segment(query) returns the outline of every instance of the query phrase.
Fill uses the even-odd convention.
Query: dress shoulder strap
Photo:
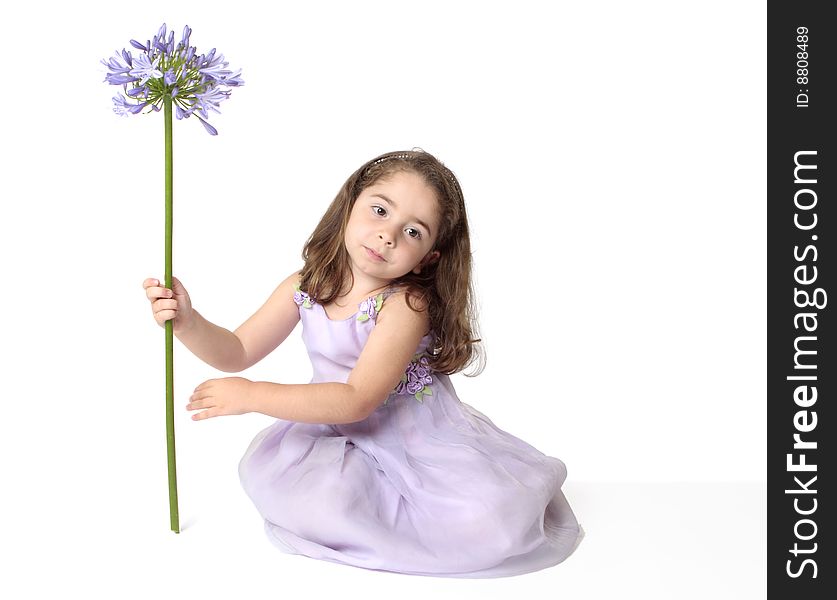
[[[403,291],[397,286],[389,286],[382,292],[383,296],[384,301],[385,300],[390,296],[400,291]]]

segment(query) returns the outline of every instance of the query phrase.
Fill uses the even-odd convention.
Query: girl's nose
[[[391,236],[382,232],[383,233],[379,233],[379,238],[383,241],[384,241],[387,246],[391,246],[393,245],[393,241]]]

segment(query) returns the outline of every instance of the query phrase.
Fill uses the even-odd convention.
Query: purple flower
[[[294,297],[294,301],[297,305],[302,306],[305,308],[311,308],[314,302],[307,293],[301,291],[301,290],[298,284],[295,289]],[[208,126],[208,122],[204,125]]]
[[[192,30],[187,24],[184,28],[181,40],[180,45],[185,46],[189,46],[189,40]]]
[[[132,67],[124,62],[123,63],[124,59],[118,52],[115,57],[111,57],[106,63],[103,58],[101,62],[108,67],[112,74],[122,74],[126,73],[131,70]]]
[[[153,78],[155,79],[163,77],[163,73],[153,65],[150,58],[145,54],[140,54],[136,60],[136,66],[129,73],[135,77],[142,78],[139,85],[144,85],[148,80]]]
[[[425,395],[432,395],[432,390],[429,386],[433,381],[430,373],[429,362],[426,356],[422,355],[415,357],[407,367],[401,380],[396,386],[391,394],[409,394],[415,396],[417,400],[421,401]]]
[[[221,101],[225,100],[229,96],[230,92],[220,90],[217,86],[213,86],[205,93],[195,95],[200,106],[200,112],[204,118],[208,118],[208,113],[207,109],[209,109],[220,114],[218,107]]]
[[[146,85],[142,87],[136,87],[131,89],[126,92],[129,97],[134,98],[141,97],[146,98],[149,92],[149,89]]]
[[[122,75],[110,74],[106,76],[105,81],[110,84],[115,85],[122,85],[138,81],[137,78],[129,75]]]
[[[220,81],[227,75],[231,74],[233,72],[225,68],[229,65],[224,61],[224,57],[221,53],[218,57],[212,60],[207,59],[208,65],[198,70],[203,73],[215,79]]]
[[[212,48],[208,55],[201,55],[197,63],[200,68],[204,68],[210,65],[213,61],[216,52],[216,48]]]
[[[420,382],[414,381],[408,381],[406,387],[408,394],[415,394],[420,391],[424,388],[424,384]]]
[[[223,79],[221,83],[224,85],[235,87],[239,87],[244,85],[244,81],[240,79],[241,70],[239,69],[236,73],[231,76],[228,76]]]
[[[101,62],[107,67],[110,72],[106,74],[105,81],[113,85],[122,85],[137,81],[136,77],[128,75],[132,68],[128,63],[125,57],[116,52],[115,56],[110,58],[107,62],[103,59]]]
[[[187,24],[184,28],[180,41],[175,43],[174,32],[163,23],[156,34],[144,44],[134,39],[130,39],[130,45],[140,52],[136,58],[124,48],[113,57],[101,61],[107,69],[104,81],[110,84],[124,86],[124,91],[129,98],[144,99],[144,103],[135,105],[127,103],[124,98],[115,103],[115,111],[119,114],[135,114],[147,107],[154,111],[159,111],[166,96],[171,98],[178,119],[188,118],[195,112],[199,113],[198,119],[209,134],[217,135],[217,129],[207,122],[210,112],[220,113],[219,104],[230,96],[230,88],[242,86],[241,70],[233,72],[222,55],[213,48],[208,55],[198,55],[195,47],[190,45],[191,29]]]
[[[206,121],[199,116],[195,115],[204,127],[206,131],[212,135],[217,135],[218,133],[217,129],[215,128]]]
[[[115,107],[113,109],[116,114],[120,116],[127,116],[130,114],[136,114],[142,110],[145,106],[145,103],[141,104],[130,104],[125,97],[120,94],[118,94],[112,98]]]
[[[376,315],[375,305],[372,298],[368,298],[361,303],[359,308],[361,315],[365,315],[369,319],[374,319]]]
[[[383,300],[383,293],[381,293],[376,296],[368,298],[360,304],[357,320],[363,322],[367,321],[371,319],[375,319],[382,306]]]

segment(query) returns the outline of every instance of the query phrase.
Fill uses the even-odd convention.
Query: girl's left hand
[[[192,420],[201,420],[218,416],[243,414],[250,412],[249,405],[254,382],[240,377],[227,377],[229,378],[213,379],[207,380],[196,387],[187,406],[187,410],[198,410],[202,411],[192,415]]]

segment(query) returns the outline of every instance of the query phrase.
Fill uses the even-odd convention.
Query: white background
[[[318,597],[345,592],[407,597],[598,597],[609,592],[648,597],[760,597],[764,588],[766,189],[765,7],[759,2],[259,2],[142,2],[43,3],[2,9],[4,80],[0,101],[3,287],[2,550],[15,558],[0,586],[17,587],[16,598],[78,590],[90,597],[248,596],[306,592]],[[210,120],[221,133],[211,138],[195,119],[175,122],[175,270],[204,316],[232,330],[257,309],[283,277],[301,266],[301,246],[343,182],[363,161],[390,150],[421,147],[444,161],[460,178],[469,211],[487,369],[478,378],[453,377],[461,398],[513,434],[568,464],[567,496],[588,534],[578,551],[560,567],[527,576],[495,581],[454,581],[370,572],[279,553],[264,540],[258,516],[237,482],[237,462],[252,437],[271,420],[258,414],[193,423],[183,407],[194,386],[219,374],[178,346],[175,355],[178,458],[183,534],[168,533],[164,415],[164,344],[140,285],[145,276],[163,277],[163,115],[115,116],[100,59],[154,34],[164,20],[179,35],[188,22],[199,53],[216,46],[246,81]],[[311,372],[298,332],[245,376],[255,380],[306,382]]]

